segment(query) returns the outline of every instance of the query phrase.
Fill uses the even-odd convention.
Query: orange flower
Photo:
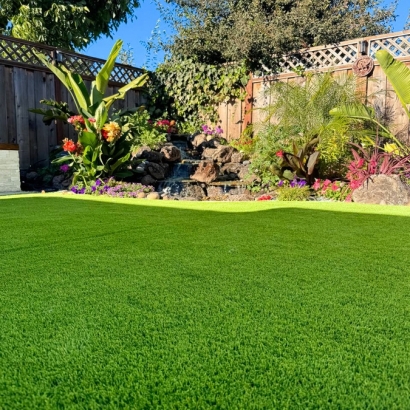
[[[74,153],[77,149],[77,145],[70,139],[66,138],[61,142],[63,142],[63,146],[62,147],[64,151]]]
[[[110,122],[110,123],[105,124],[101,132],[102,136],[106,141],[110,143],[113,142],[120,137],[121,133],[121,128],[118,123],[114,122]]]

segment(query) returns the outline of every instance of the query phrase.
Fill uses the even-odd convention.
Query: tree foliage
[[[353,38],[384,33],[390,30],[390,24],[394,18],[395,2],[389,6],[382,6],[382,0],[218,0],[167,0],[173,5],[166,16],[173,25],[176,33],[168,47],[172,53],[198,58],[202,61],[210,63],[246,60],[251,69],[259,68],[263,64],[273,67],[272,56],[294,51],[311,46],[334,43]]]
[[[122,23],[133,17],[134,9],[139,6],[139,0],[75,0],[71,1],[61,0],[0,0],[0,32],[10,34],[16,37],[31,41],[39,42],[58,47],[70,49],[82,49],[91,41],[102,35],[110,35]]]

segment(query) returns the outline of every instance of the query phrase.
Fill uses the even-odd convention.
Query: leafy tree
[[[305,47],[338,42],[353,38],[384,33],[390,30],[390,24],[394,18],[395,1],[389,6],[382,6],[383,0],[212,0],[168,0],[171,6],[166,12],[165,16],[175,29],[175,35],[167,46],[173,55],[178,54],[197,58],[202,61],[210,63],[246,60],[251,69],[260,68],[262,64],[273,67],[272,56],[280,56],[284,53],[298,50]]]
[[[133,17],[134,9],[139,6],[139,0],[75,0],[71,1],[61,0],[0,0],[0,32],[10,34],[16,37],[32,41],[39,42],[58,47],[70,49],[82,49],[91,41],[102,35],[110,35],[122,23]]]

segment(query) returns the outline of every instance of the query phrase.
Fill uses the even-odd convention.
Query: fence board
[[[7,135],[8,143],[12,143],[17,144],[17,121],[15,103],[15,96],[14,81],[13,79],[14,75],[14,71],[13,67],[5,66],[5,91],[7,106],[6,105],[7,117]]]
[[[5,67],[0,65],[0,143],[8,143],[7,126],[7,104],[5,88],[6,84],[6,80]]]

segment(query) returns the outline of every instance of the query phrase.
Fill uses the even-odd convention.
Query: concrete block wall
[[[19,155],[18,146],[8,145],[4,145],[0,144],[0,192],[20,192],[20,178]]]

